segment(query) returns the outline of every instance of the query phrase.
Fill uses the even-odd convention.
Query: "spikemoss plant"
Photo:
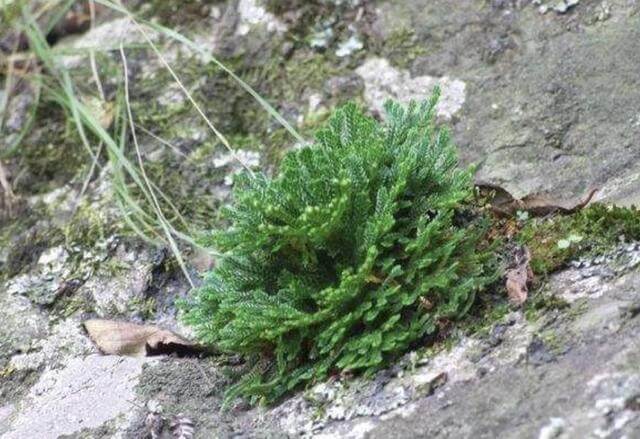
[[[474,302],[474,294],[492,279],[492,250],[480,243],[487,227],[464,207],[473,194],[472,171],[458,168],[457,155],[446,130],[433,123],[437,92],[429,102],[404,107],[392,102],[386,104],[386,121],[381,124],[366,116],[352,103],[335,112],[326,127],[318,132],[315,145],[287,153],[276,177],[242,175],[235,181],[234,204],[223,213],[231,226],[213,233],[210,243],[225,256],[187,307],[186,320],[194,326],[201,339],[223,351],[242,354],[253,369],[231,388],[227,396],[244,395],[254,401],[272,402],[296,386],[313,382],[338,372],[373,373],[436,331],[440,323],[463,316]]]

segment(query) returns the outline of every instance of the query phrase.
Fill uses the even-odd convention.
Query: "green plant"
[[[231,227],[214,232],[208,242],[225,255],[191,302],[185,304],[187,321],[194,326],[201,339],[227,352],[243,354],[253,369],[228,390],[228,399],[236,395],[248,396],[252,402],[272,402],[300,384],[309,383],[339,372],[374,372],[428,336],[437,332],[438,325],[467,313],[478,290],[493,278],[492,249],[480,243],[486,228],[484,222],[464,207],[473,194],[472,171],[459,169],[455,152],[446,129],[440,129],[433,123],[437,92],[431,100],[420,105],[413,103],[406,108],[391,102],[386,103],[387,118],[383,125],[364,115],[351,103],[336,111],[325,128],[319,131],[315,145],[290,152],[284,159],[279,173],[273,180],[262,174],[240,176],[236,181],[234,204],[223,212]]]

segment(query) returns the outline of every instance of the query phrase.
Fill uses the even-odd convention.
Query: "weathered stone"
[[[99,48],[103,50],[106,48],[113,50],[118,50],[121,43],[125,46],[144,43],[146,41],[145,36],[133,21],[126,17],[121,17],[101,24],[93,28],[81,35],[68,38],[62,41],[60,45],[76,50],[94,49]],[[64,57],[64,66],[67,68],[76,68],[81,66],[83,62],[87,62],[87,55],[69,55]],[[144,28],[146,35],[152,40],[157,39],[159,34],[155,31],[148,28]]]
[[[454,123],[453,134],[465,161],[479,163],[478,177],[503,185],[517,197],[538,191],[550,191],[563,196],[581,196],[588,187],[605,187],[606,199],[629,203],[639,200],[640,186],[636,184],[640,161],[636,146],[640,133],[640,124],[635,123],[640,101],[640,80],[635,73],[640,54],[638,5],[623,0],[607,2],[612,12],[608,21],[595,25],[590,24],[594,6],[580,4],[565,15],[540,16],[534,5],[511,6],[512,2],[499,14],[472,1],[464,1],[455,9],[446,1],[419,0],[391,2],[382,4],[377,27],[393,27],[397,24],[415,30],[417,40],[428,50],[412,64],[411,77],[426,75],[446,75],[466,83],[463,113]],[[493,40],[510,38],[510,45],[490,63],[483,57]]]
[[[67,361],[73,358],[80,357],[93,353],[97,353],[97,350],[82,331],[80,321],[73,319],[68,319],[60,322],[52,328],[48,337],[35,342],[29,352],[13,356],[10,362],[10,366],[16,370],[35,370],[44,365],[49,369],[61,367]]]
[[[109,421],[119,420],[125,424],[132,410],[131,402],[135,396],[134,389],[138,381],[145,359],[125,358],[93,355],[85,358],[73,358],[63,370],[45,372],[14,414],[10,416],[2,439],[23,439],[29,437],[48,439],[55,439],[62,435],[68,435],[87,428],[97,428]]]
[[[226,175],[224,182],[228,187],[233,183],[233,175],[244,170],[254,168],[258,166],[260,162],[260,155],[258,152],[252,151],[237,150],[237,151],[223,153],[213,160],[213,163],[216,168],[228,168],[229,170]]]
[[[394,99],[403,103],[407,103],[412,100],[421,101],[428,98],[435,86],[439,86],[441,90],[441,97],[437,109],[438,115],[446,119],[450,119],[461,109],[465,99],[465,85],[462,81],[447,77],[437,78],[429,76],[423,76],[411,77],[409,72],[399,70],[391,66],[387,60],[379,58],[371,58],[355,70],[363,78],[365,85],[365,98],[370,108],[380,114],[384,114],[384,102],[389,99]]]
[[[152,279],[152,271],[155,265],[153,249],[128,249],[124,243],[117,247],[116,253],[107,263],[78,290],[78,294],[94,299],[96,313],[101,317],[110,317],[118,315],[125,315],[135,313],[136,309],[145,299],[145,292],[148,288]]]
[[[248,34],[252,26],[259,25],[265,26],[268,32],[284,32],[287,28],[283,23],[270,13],[261,5],[255,0],[239,0],[238,7],[239,23],[236,32],[239,35],[244,35]]]
[[[2,324],[0,324],[0,358],[7,357],[18,352],[26,352],[34,342],[45,336],[48,331],[48,316],[36,307],[25,297],[8,293],[5,289],[0,295],[0,308],[2,311]]]

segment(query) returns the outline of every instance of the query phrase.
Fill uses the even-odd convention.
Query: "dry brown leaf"
[[[126,322],[102,319],[91,319],[84,322],[83,324],[90,338],[104,354],[138,356],[145,356],[174,353],[183,354],[195,354],[202,351],[200,347],[170,331],[162,329],[153,325],[143,325]]]
[[[170,430],[173,438],[178,439],[191,439],[194,437],[195,429],[193,421],[185,416],[181,412],[178,415],[174,417],[170,423]]]
[[[432,309],[433,309],[434,305],[432,302],[424,297],[420,297],[419,300],[419,306],[424,309],[428,311]]]
[[[547,194],[531,194],[526,196],[521,199],[517,199],[510,194],[507,190],[495,184],[484,182],[477,182],[476,186],[480,192],[489,198],[489,203],[493,212],[499,216],[513,216],[519,211],[525,211],[534,216],[543,216],[555,213],[569,214],[581,209],[588,205],[598,189],[593,189],[583,198],[577,201],[573,200],[558,200]]]
[[[528,287],[533,281],[534,276],[530,264],[530,254],[529,249],[523,246],[518,248],[515,254],[513,267],[506,271],[506,286],[509,302],[516,306],[520,306],[527,300],[528,294]]]
[[[160,439],[161,435],[164,425],[164,420],[162,416],[157,413],[149,412],[145,419],[145,428],[148,438],[153,439]]]
[[[12,186],[9,181],[8,174],[3,165],[2,161],[0,161],[0,222],[6,218],[4,217],[9,218],[13,217],[13,208],[14,204],[17,199],[12,189]]]
[[[84,96],[82,99],[83,103],[96,119],[102,128],[109,129],[113,122],[115,113],[115,108],[114,103],[110,101],[106,101],[94,96]]]
[[[534,216],[543,216],[554,213],[558,213],[569,214],[577,211],[587,206],[597,191],[597,189],[591,189],[583,198],[577,201],[573,200],[565,201],[554,200],[548,196],[535,194],[525,196],[520,201],[524,208],[520,210],[525,210]]]

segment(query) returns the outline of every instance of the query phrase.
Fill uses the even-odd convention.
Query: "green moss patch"
[[[388,59],[391,64],[404,69],[409,68],[414,60],[423,55],[427,52],[417,39],[414,30],[404,27],[392,31],[390,35],[382,41],[377,41],[373,51],[382,57]]]
[[[595,203],[571,215],[562,215],[544,219],[530,219],[516,237],[517,241],[527,246],[531,253],[531,267],[536,275],[546,275],[562,267],[570,260],[584,255],[601,253],[624,241],[640,240],[640,211],[634,207],[627,207],[609,206],[599,203]]]

